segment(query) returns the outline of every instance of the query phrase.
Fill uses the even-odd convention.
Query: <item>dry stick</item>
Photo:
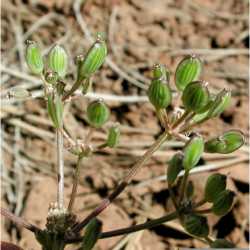
[[[78,182],[80,170],[80,165],[82,158],[83,157],[79,156],[77,162],[76,167],[74,173],[73,182],[72,191],[70,197],[70,199],[68,207],[68,211],[71,212],[73,208],[74,203],[76,196],[77,192]]]
[[[75,233],[79,232],[85,225],[87,225],[90,220],[98,215],[111,204],[112,201],[126,188],[129,183],[131,179],[140,169],[150,158],[156,150],[158,150],[161,145],[167,140],[168,136],[169,136],[167,132],[164,132],[146,152],[140,158],[125,177],[120,183],[114,191],[97,206],[95,210],[88,215],[84,220],[72,227],[71,231]]]
[[[63,136],[60,130],[61,129],[56,129],[56,143],[57,155],[58,179],[58,185],[57,196],[57,200],[59,208],[63,208],[64,206],[64,170],[63,151]]]
[[[41,229],[34,225],[28,222],[24,219],[15,215],[7,210],[3,208],[1,208],[1,213],[0,211],[1,215],[2,215],[10,220],[17,225],[25,228],[31,231],[32,232],[36,233],[40,231],[41,231]]]

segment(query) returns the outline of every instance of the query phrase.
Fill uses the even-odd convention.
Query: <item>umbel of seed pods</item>
[[[216,94],[210,93],[207,82],[199,80],[202,70],[202,62],[197,56],[188,56],[181,61],[177,67],[175,74],[175,85],[181,97],[183,108],[191,117],[183,127],[183,131],[186,131],[193,126],[220,115],[230,104],[231,92],[224,89]],[[226,154],[233,152],[239,148],[244,144],[244,138],[242,133],[237,130],[230,130],[219,136],[206,140],[200,135],[194,134],[186,144],[182,152],[176,153],[169,161],[167,171],[167,180],[170,187],[179,184],[177,181],[179,174],[184,171],[184,176],[188,174],[192,169],[196,167],[202,156],[203,152]],[[211,203],[211,212],[218,216],[223,216],[229,212],[233,203],[234,193],[226,188],[226,176],[221,174],[212,174],[207,180],[204,190],[204,195],[203,199],[204,203]],[[163,110],[167,112],[172,100],[172,91],[169,84],[170,79],[170,75],[167,69],[162,65],[155,65],[153,71],[153,78],[148,90],[148,96],[156,111]],[[197,237],[207,237],[209,233],[209,229],[206,217],[194,212],[193,210],[186,211],[181,209],[184,203],[181,199],[178,204],[179,208],[181,222],[187,232]],[[233,247],[231,243],[221,238],[210,243],[211,247]],[[192,194],[187,197],[183,197],[184,201],[189,199],[189,204],[195,207],[195,203],[192,199]]]
[[[43,57],[39,47],[35,41],[27,41],[26,57],[26,61],[32,73],[43,77],[46,96],[47,101],[48,113],[55,127],[58,128],[62,127],[63,109],[64,104],[63,101],[77,90],[80,89],[84,90],[84,95],[90,84],[90,79],[101,66],[104,62],[107,54],[107,48],[105,42],[99,34],[95,42],[88,51],[85,56],[81,55],[77,56],[77,77],[75,82],[69,91],[65,90],[66,85],[64,81],[67,73],[68,63],[68,56],[64,48],[60,45],[56,45],[52,48],[47,56]],[[89,124],[97,129],[101,127],[108,121],[110,112],[109,109],[102,99],[95,100],[89,104],[86,111]],[[112,146],[117,145],[119,138],[119,126],[116,125],[111,127],[109,133],[107,143]]]
[[[35,42],[29,42],[27,47],[26,56],[26,60],[29,67],[33,73],[41,76],[44,81],[45,97],[47,101],[48,113],[53,123],[55,128],[63,128],[63,111],[64,101],[75,93],[75,91],[81,89],[84,95],[91,85],[91,77],[101,66],[104,62],[107,51],[106,45],[102,38],[98,37],[96,41],[89,50],[85,56],[81,55],[77,57],[77,75],[76,80],[70,89],[66,91],[65,79],[67,75],[68,59],[67,53],[61,46],[57,45],[52,48],[46,58],[42,57],[40,50]],[[189,117],[181,129],[185,132],[190,130],[194,125],[201,123],[209,119],[220,115],[229,106],[231,94],[230,91],[224,90],[216,94],[210,93],[207,82],[199,80],[202,69],[202,64],[200,59],[195,56],[188,56],[181,61],[177,67],[175,74],[175,85],[178,91],[181,95],[182,104],[186,114],[185,118]],[[194,134],[186,144],[182,152],[176,153],[168,163],[167,176],[167,180],[170,187],[178,184],[177,180],[180,173],[184,171],[184,177],[188,175],[191,170],[196,167],[204,151],[208,153],[218,153],[225,154],[230,153],[236,150],[244,144],[244,138],[241,132],[236,130],[232,130],[211,139],[204,140],[202,136]],[[211,204],[211,211],[218,216],[223,216],[230,210],[233,203],[234,192],[226,189],[226,176],[219,174],[213,174],[208,179],[204,189],[204,196],[203,201]],[[148,90],[148,98],[155,108],[158,114],[168,114],[168,108],[172,102],[172,91],[170,87],[170,74],[166,67],[160,64],[156,64],[153,69],[153,78]],[[179,209],[178,210],[180,220],[187,232],[197,237],[207,237],[209,233],[209,229],[206,217],[201,215],[192,209],[185,209],[185,204],[191,204],[191,208],[197,204],[193,200],[192,192],[185,190],[185,178],[183,178],[184,195],[178,202]],[[89,104],[86,110],[87,118],[90,125],[96,129],[100,128],[106,123],[109,118],[110,112],[103,100],[95,100]],[[91,249],[98,238],[101,226],[97,220],[93,220],[88,225],[86,229],[86,235],[83,245],[83,249]],[[120,133],[118,126],[114,125],[109,130],[105,146],[114,147],[118,144]],[[209,243],[211,247],[232,247],[232,244],[222,239],[218,239]],[[60,230],[65,232],[72,224],[64,224],[65,219],[60,215]],[[176,119],[167,119],[171,129],[175,126]],[[57,229],[50,224],[46,229],[52,232]],[[42,236],[38,238],[43,245],[42,239],[47,238]],[[57,220],[51,219],[53,223],[57,224]],[[182,202],[187,200],[190,202]]]
[[[63,119],[64,101],[74,95],[76,90],[80,90],[85,95],[90,86],[91,78],[102,65],[104,63],[107,52],[107,48],[103,39],[98,35],[96,40],[85,55],[77,56],[77,67],[76,80],[69,90],[66,90],[67,85],[66,84],[68,65],[68,56],[64,48],[60,45],[56,45],[50,50],[48,54],[43,57],[41,51],[36,42],[32,41],[27,41],[26,56],[26,61],[28,66],[32,73],[41,77],[44,83],[44,88],[45,98],[47,105],[48,114],[53,124],[56,129],[63,129]],[[87,121],[93,128],[98,129],[102,127],[109,119],[110,113],[108,106],[100,99],[90,102],[86,109]],[[50,210],[47,222],[47,230],[50,232],[57,232],[61,233],[66,231],[71,226],[75,223],[74,218],[64,210],[55,208]],[[118,145],[120,136],[119,124],[115,123],[109,127],[106,142],[102,146],[113,148]],[[40,234],[38,238],[42,245],[46,237]],[[92,243],[84,242],[84,249],[92,249],[85,246]],[[75,153],[80,155],[84,153],[76,149]],[[91,228],[96,226],[90,225]]]

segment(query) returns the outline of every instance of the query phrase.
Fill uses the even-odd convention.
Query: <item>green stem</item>
[[[133,233],[138,231],[152,228],[167,222],[173,220],[177,218],[177,213],[175,212],[173,212],[169,214],[164,216],[157,219],[151,220],[146,222],[142,224],[136,225],[134,226],[121,229],[107,232],[101,233],[100,238],[107,238],[121,235],[126,234]]]
[[[189,172],[189,170],[185,170],[184,176],[183,176],[181,184],[180,197],[179,202],[180,204],[183,198],[184,198],[185,190],[187,183]]]
[[[179,210],[176,198],[171,184],[168,184],[168,186],[170,197],[173,203],[176,210],[177,212]]]
[[[73,181],[72,192],[71,190],[70,200],[68,206],[68,211],[71,212],[73,208],[74,203],[76,196],[77,192],[78,182],[80,170],[80,164],[83,157],[82,156],[78,156],[78,158],[76,166],[74,173]]]
[[[56,140],[57,158],[58,176],[58,185],[57,196],[57,200],[59,208],[63,208],[64,204],[64,169],[63,150],[63,136],[60,130],[60,129],[57,128],[56,131]]]
[[[180,125],[187,117],[190,113],[191,112],[186,110],[180,118],[172,125],[172,129],[174,129]]]
[[[121,194],[130,182],[132,178],[133,178],[146,162],[150,159],[154,152],[158,150],[163,143],[168,139],[169,135],[167,131],[165,131],[151,146],[139,159],[129,172],[123,179],[113,192],[106,198],[102,200],[100,204],[83,220],[79,223],[72,227],[71,230],[75,233],[79,232],[79,231],[87,225],[89,221],[98,215],[108,207],[113,201],[116,198]]]
[[[201,210],[194,210],[195,213],[204,214],[206,214],[211,212],[211,208],[207,209]]]
[[[194,207],[195,208],[199,207],[203,205],[207,202],[205,199],[202,199],[202,200],[196,203]]]
[[[108,231],[109,232],[104,232],[100,234],[100,239],[118,236],[126,234],[133,233],[138,231],[152,228],[167,222],[173,220],[177,218],[177,214],[176,212],[172,212],[172,213],[166,215],[162,217],[156,219],[150,220],[144,223],[128,227],[116,230]],[[78,237],[80,238],[75,238],[66,240],[67,243],[74,243],[81,242],[83,239],[83,237]]]
[[[64,101],[70,97],[79,87],[83,81],[84,80],[77,80],[69,91],[65,93],[66,94],[62,97],[62,101]]]

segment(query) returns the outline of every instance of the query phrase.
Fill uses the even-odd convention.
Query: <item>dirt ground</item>
[[[111,110],[111,120],[120,122],[122,135],[119,147],[114,150],[106,150],[83,161],[81,171],[80,184],[75,212],[82,218],[112,190],[136,160],[149,146],[160,132],[160,127],[152,107],[146,100],[145,96],[150,77],[150,68],[156,62],[165,64],[173,73],[179,61],[186,55],[193,53],[200,55],[204,63],[203,79],[207,80],[215,93],[222,88],[232,89],[233,96],[231,106],[220,117],[207,122],[196,130],[208,138],[231,128],[241,129],[247,137],[247,144],[229,157],[224,158],[217,155],[204,155],[202,165],[216,165],[215,172],[228,174],[228,186],[238,194],[232,212],[221,218],[209,215],[212,236],[231,240],[240,248],[247,248],[249,243],[249,217],[248,140],[249,136],[248,62],[249,35],[248,18],[248,1],[244,0],[100,0],[85,0],[81,6],[78,1],[64,0],[13,0],[2,2],[1,43],[1,92],[5,93],[10,88],[17,85],[26,87],[35,95],[41,95],[41,82],[31,76],[24,62],[24,40],[31,39],[38,41],[46,53],[55,42],[62,44],[71,56],[70,67],[67,77],[68,81],[72,81],[76,69],[73,58],[87,50],[90,38],[98,31],[105,32],[109,49],[109,59],[94,79],[94,89],[96,93],[113,95],[107,102]],[[49,204],[55,200],[56,192],[55,154],[53,129],[47,115],[45,102],[40,98],[19,102],[3,100],[1,108],[2,184],[1,200],[3,206],[39,226],[44,227]],[[173,141],[159,150],[145,167],[138,173],[124,193],[99,217],[103,223],[105,231],[124,227],[163,215],[171,210],[172,206],[164,177],[166,170],[166,162],[180,146]],[[169,249],[175,247],[188,247],[205,248],[204,243],[191,238],[180,230],[179,224],[175,221],[168,224],[127,236],[100,240],[95,248],[100,250],[123,249],[130,250]],[[88,98],[79,98],[66,107],[64,121],[67,132],[75,139],[83,139],[88,131],[85,112]],[[38,246],[30,232],[18,228],[3,219],[1,236],[3,240],[17,243],[26,250],[39,250]],[[66,201],[70,194],[73,170],[77,158],[65,150],[66,180]],[[201,197],[205,179],[212,173],[205,171],[191,176],[195,186],[197,200]],[[94,133],[95,142],[101,142],[104,138],[105,129]],[[119,98],[111,99],[115,96],[140,96],[135,100]],[[174,90],[173,74],[171,78],[171,86]]]

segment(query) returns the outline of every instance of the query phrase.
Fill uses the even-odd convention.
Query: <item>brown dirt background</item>
[[[195,129],[208,137],[231,128],[242,129],[248,139],[248,119],[248,50],[249,46],[248,1],[230,0],[185,0],[86,0],[78,13],[83,16],[89,31],[93,34],[98,31],[106,32],[109,49],[109,56],[118,68],[119,72],[106,63],[102,69],[94,78],[94,90],[99,93],[128,96],[132,95],[145,96],[145,90],[135,85],[147,86],[150,75],[150,67],[156,62],[165,63],[173,74],[177,64],[186,54],[199,53],[205,64],[203,78],[209,81],[211,87],[215,92],[224,87],[232,89],[233,99],[230,108],[219,117]],[[40,227],[44,226],[49,203],[54,201],[56,192],[55,169],[55,153],[53,141],[53,129],[47,117],[45,102],[41,99],[18,102],[3,101],[1,106],[2,186],[1,198],[3,206],[26,218]],[[1,25],[2,31],[1,37],[2,67],[1,89],[2,95],[11,87],[19,85],[25,86],[34,94],[41,94],[41,83],[34,78],[29,78],[29,72],[23,61],[23,41],[28,38],[38,41],[46,52],[56,42],[61,43],[71,56],[68,80],[72,80],[75,70],[73,58],[88,49],[89,41],[76,20],[72,0],[42,0],[38,1],[20,0],[12,1],[2,1]],[[106,150],[83,162],[82,167],[76,212],[81,219],[104,197],[112,190],[127,170],[146,149],[160,131],[152,106],[145,101],[128,103],[117,100],[107,102],[112,110],[111,120],[120,122],[122,126],[122,136],[120,146],[115,150]],[[163,147],[134,179],[131,185],[100,217],[104,224],[104,231],[127,226],[160,216],[172,209],[166,183],[155,178],[165,174],[167,160],[181,146],[173,142],[168,146]],[[247,145],[227,159],[214,155],[205,155],[202,164],[214,164],[221,167],[215,171],[228,174],[228,186],[237,193],[236,201],[232,211],[223,218],[208,216],[213,236],[224,237],[234,242],[238,247],[247,248],[249,243],[249,217],[248,140]],[[123,249],[130,250],[151,249],[160,250],[175,247],[188,247],[205,248],[204,244],[191,238],[180,231],[178,223],[174,222],[128,236],[98,241],[97,249]],[[88,130],[86,120],[85,112],[88,99],[79,98],[66,107],[65,128],[73,138],[83,139]],[[25,249],[40,249],[31,233],[15,227],[7,221],[2,220],[2,240],[14,242]],[[66,191],[68,200],[73,169],[76,158],[65,150],[66,180]],[[197,200],[202,194],[202,188],[206,179],[211,172],[204,172],[191,176],[196,188]],[[100,142],[104,137],[105,129],[95,133],[95,142]],[[173,75],[171,85],[174,89]],[[233,165],[229,160],[236,161]]]

